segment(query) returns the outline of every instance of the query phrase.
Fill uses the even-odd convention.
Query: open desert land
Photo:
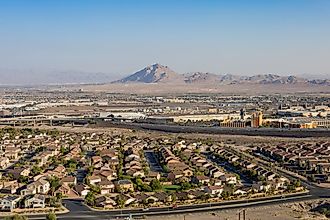
[[[85,92],[108,92],[113,93],[136,94],[166,94],[189,93],[206,93],[239,94],[272,94],[277,93],[279,94],[284,93],[288,94],[307,93],[330,93],[330,86],[320,86],[301,84],[297,84],[293,85],[289,84],[281,84],[277,85],[271,84],[266,85],[258,84],[238,84],[228,85],[206,84],[183,84],[161,83],[138,83],[118,84],[113,84],[85,85],[74,87],[70,87],[70,89],[80,89]],[[63,91],[69,88],[62,87]]]
[[[321,207],[328,204],[328,200],[315,200],[313,201],[302,202],[296,203],[286,203],[278,205],[264,206],[255,207],[251,208],[246,208],[246,220],[298,220],[296,219],[305,220],[324,220],[328,219],[326,216],[316,211],[322,209]],[[146,219],[159,220],[232,220],[239,219],[239,213],[241,213],[241,219],[243,219],[242,209],[231,209],[229,210],[225,210],[213,212],[202,213],[198,213],[182,215],[156,216],[149,217]]]

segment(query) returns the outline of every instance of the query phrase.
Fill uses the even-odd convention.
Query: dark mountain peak
[[[162,65],[158,63],[157,63],[150,65],[135,73],[116,82],[127,83],[132,83],[136,82],[145,83],[149,83],[168,82],[173,82],[183,77],[179,74],[178,74],[172,70],[167,66]]]

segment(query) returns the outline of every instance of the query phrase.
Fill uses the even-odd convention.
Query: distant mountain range
[[[262,85],[272,84],[276,85],[277,84],[304,84],[317,85],[330,86],[330,79],[307,79],[299,77],[293,75],[285,76],[281,76],[274,74],[261,74],[250,76],[243,76],[228,74],[217,74],[205,72],[194,72],[183,74],[177,73],[168,67],[157,63],[152,65],[148,66],[141,70],[135,73],[120,80],[115,81],[112,83],[160,83],[183,84],[218,84],[222,85],[245,84],[264,84]]]
[[[218,74],[206,72],[193,72],[181,74],[177,73],[167,66],[166,66],[157,63],[146,67],[139,71],[133,74],[116,81],[112,81],[116,76],[114,74],[86,72],[70,70],[66,71],[52,70],[28,70],[6,69],[0,69],[0,85],[47,85],[54,84],[58,85],[69,84],[148,84],[177,84],[197,86],[200,85],[204,87],[222,85],[248,85],[252,84],[265,85],[311,85],[330,86],[330,78],[326,79],[316,79],[304,78],[292,75],[286,76],[281,76],[274,74],[262,74],[250,76],[227,74]]]

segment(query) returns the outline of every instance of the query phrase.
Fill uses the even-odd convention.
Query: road
[[[294,180],[298,179],[300,180],[302,185],[307,188],[310,192],[310,194],[318,198],[330,198],[330,189],[328,188],[321,187],[308,181],[303,177],[289,171],[287,171],[281,168],[281,167],[274,166],[270,168],[276,170],[274,171],[289,179]],[[232,147],[230,148],[226,148],[236,154],[243,154],[244,156],[253,160],[260,166],[262,166],[269,169],[269,162],[267,162],[257,157],[255,157],[243,151],[241,151]]]
[[[153,150],[144,150],[144,154],[146,159],[147,159],[149,166],[151,170],[151,171],[156,172],[162,173],[163,171],[163,170],[160,164],[159,163],[158,159],[156,158],[155,153]]]
[[[189,126],[162,124],[133,123],[127,122],[103,122],[98,125],[102,127],[116,127],[134,129],[150,130],[166,132],[177,133],[198,133],[213,134],[236,135],[259,136],[291,137],[297,138],[312,137],[330,137],[330,129],[291,129],[269,128],[235,128],[213,127]]]
[[[73,219],[102,219],[106,220],[113,219],[122,219],[131,215],[135,218],[139,218],[145,215],[147,216],[158,215],[178,214],[200,212],[207,212],[225,209],[231,209],[247,207],[253,207],[267,205],[272,205],[281,203],[286,202],[295,202],[308,200],[318,198],[308,193],[304,193],[299,195],[287,195],[286,197],[278,196],[270,198],[264,198],[236,201],[221,202],[219,203],[205,204],[182,206],[172,209],[170,207],[158,208],[151,208],[147,211],[143,211],[140,209],[123,210],[103,211],[95,211],[91,210],[82,204],[82,200],[64,200],[65,205],[71,211],[67,214],[63,214],[57,215],[58,219],[68,220]],[[29,220],[34,220],[45,219],[45,215],[40,215],[36,216],[29,216]]]

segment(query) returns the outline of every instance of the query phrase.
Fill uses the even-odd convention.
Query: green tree
[[[54,176],[55,177],[50,177],[48,180],[50,184],[50,190],[53,196],[54,194],[54,193],[60,186],[60,181],[58,177]]]
[[[116,202],[119,207],[122,208],[124,207],[125,201],[123,195],[122,196],[121,194],[116,197]]]
[[[187,190],[191,189],[191,184],[188,182],[182,182],[180,185],[182,190]]]
[[[20,175],[18,179],[19,184],[20,183],[24,183],[27,184],[28,182],[28,178],[29,177]]]
[[[295,188],[296,187],[300,187],[301,185],[301,184],[300,180],[298,180],[294,181]]]
[[[230,196],[230,192],[228,191],[223,191],[221,195],[224,199],[228,199]]]
[[[56,220],[57,218],[55,213],[53,212],[51,212],[46,215],[46,220]]]
[[[92,192],[88,192],[88,193],[85,198],[86,205],[87,204],[91,206],[94,206],[95,204],[95,198],[96,200],[94,193]]]
[[[150,186],[151,187],[153,191],[159,190],[163,187],[162,186],[159,180],[157,179],[153,179],[152,181],[151,179]]]
[[[50,197],[49,201],[49,205],[52,207],[60,207],[61,205],[61,200],[58,200],[58,198],[54,196],[53,196],[51,197]]]
[[[33,166],[31,170],[31,175],[34,176],[39,174],[43,171],[42,170],[41,168],[37,166]]]
[[[71,159],[67,161],[66,162],[64,165],[68,170],[70,172],[74,172],[72,171],[76,170],[78,163],[76,160]]]
[[[101,192],[101,188],[98,186],[90,184],[91,191],[97,194],[99,194]]]

